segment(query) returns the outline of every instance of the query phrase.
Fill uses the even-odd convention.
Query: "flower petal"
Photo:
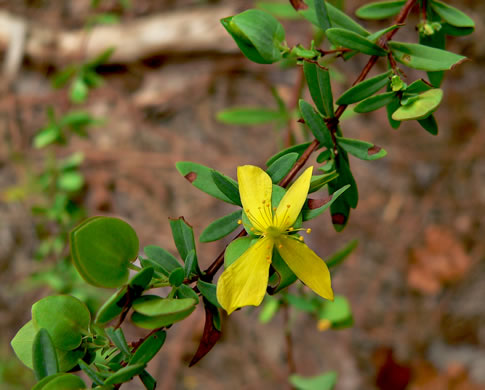
[[[277,243],[277,249],[280,254],[289,267],[297,277],[317,294],[326,299],[333,300],[333,292],[331,286],[331,282],[330,273],[327,266],[323,260],[305,244],[293,238],[286,236],[282,236]]]
[[[305,202],[309,190],[313,167],[309,167],[304,172],[290,187],[280,202],[276,211],[275,216],[276,225],[283,229],[290,227],[294,224]]]
[[[224,270],[217,283],[217,298],[222,307],[230,314],[239,307],[251,305],[257,306],[261,304],[265,294],[268,282],[269,274],[269,269],[274,242],[268,238],[264,238],[259,240],[239,257],[233,264]]]
[[[243,208],[250,221],[255,228],[259,230],[263,230],[272,223],[271,197],[272,191],[272,181],[268,174],[258,167],[250,165],[238,166],[237,172],[240,195]],[[269,205],[268,209],[264,209],[265,205]]]

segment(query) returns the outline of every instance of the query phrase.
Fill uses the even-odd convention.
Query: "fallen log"
[[[219,22],[221,18],[234,14],[236,10],[228,5],[218,7],[207,7],[169,12],[115,25],[103,25],[94,27],[88,32],[82,29],[70,31],[60,31],[39,25],[32,21],[26,21],[7,12],[0,12],[0,51],[4,51],[20,39],[18,34],[26,34],[20,40],[23,44],[23,55],[29,57],[33,62],[57,65],[61,65],[78,60],[94,58],[110,47],[117,48],[109,60],[110,63],[126,63],[156,55],[188,53],[215,52],[224,53],[237,52],[237,47]]]

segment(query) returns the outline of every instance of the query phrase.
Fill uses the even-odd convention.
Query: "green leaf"
[[[113,343],[123,355],[124,359],[128,359],[131,355],[131,352],[130,348],[127,343],[123,332],[121,328],[113,329],[115,328],[106,328],[106,333],[107,335]]]
[[[333,390],[337,380],[337,372],[327,372],[327,373],[320,375],[312,377],[305,377],[298,375],[294,374],[289,377],[290,383],[298,390]]]
[[[396,60],[409,67],[420,70],[431,71],[449,70],[466,59],[466,57],[444,50],[433,48],[418,44],[391,41],[387,44]]]
[[[269,158],[266,162],[266,166],[270,166],[271,165],[282,156],[292,153],[296,153],[298,154],[298,158],[300,158],[303,153],[308,147],[311,143],[312,142],[307,142],[301,144],[295,145],[287,148],[281,151]]]
[[[196,307],[197,301],[191,298],[179,299],[163,298],[153,295],[146,295],[137,299],[133,304],[133,308],[135,311],[131,318],[135,325],[147,329],[154,329],[170,325],[174,323],[182,320],[190,315]]]
[[[431,0],[430,3],[432,9],[445,21],[451,25],[460,28],[474,28],[475,26],[474,21],[467,15],[458,9],[451,6],[440,1],[436,0]]]
[[[338,173],[334,170],[329,172],[322,175],[316,175],[312,176],[310,186],[308,193],[312,193],[318,191],[331,181],[337,178],[338,177]]]
[[[348,184],[331,194],[328,198],[322,199],[308,199],[305,204],[302,210],[302,216],[304,221],[310,220],[320,215],[329,208],[336,199],[345,191],[351,186]]]
[[[372,42],[377,43],[378,39],[389,32],[399,28],[402,27],[399,25],[393,25],[386,28],[377,31],[377,32],[370,34],[372,35],[367,36],[367,39]]]
[[[399,100],[395,92],[391,91],[384,93],[380,94],[369,97],[363,100],[358,104],[354,107],[354,111],[360,113],[365,113],[373,111],[386,106],[391,103],[395,100]]]
[[[400,0],[396,1],[383,1],[372,3],[367,4],[357,9],[356,14],[359,18],[370,20],[376,20],[385,19],[393,16],[398,14],[405,3],[405,0]]]
[[[369,97],[384,87],[389,83],[389,77],[392,71],[388,71],[366,80],[359,83],[349,89],[342,94],[337,101],[337,104],[342,105],[347,105],[358,102]]]
[[[184,276],[188,279],[192,273],[193,275],[193,271],[196,264],[196,255],[195,250],[191,250],[188,254],[184,261]]]
[[[271,177],[273,183],[276,184],[284,178],[291,170],[298,159],[298,153],[290,153],[282,156],[267,167],[266,173]]]
[[[197,283],[197,287],[204,298],[206,298],[209,302],[215,306],[220,308],[221,307],[217,299],[216,292],[217,286],[214,284],[203,281],[199,279]]]
[[[130,290],[130,293],[132,296],[140,294],[148,287],[151,281],[154,274],[154,267],[146,267],[133,276],[131,280],[129,281],[128,286]]]
[[[230,243],[227,247],[225,251],[224,258],[224,267],[227,268],[235,261],[250,247],[253,240],[254,240],[254,237],[249,236],[243,237],[238,238]]]
[[[222,19],[221,22],[226,29],[231,35],[240,49],[247,58],[256,63],[267,64],[275,62],[281,59],[280,47],[285,38],[285,32],[281,24],[271,15],[263,11],[255,9],[250,9],[234,16]]]
[[[157,246],[152,245],[144,247],[144,252],[146,256],[160,266],[160,270],[167,276],[173,271],[178,268],[182,267],[175,257],[171,253],[164,249]]]
[[[474,29],[475,28],[461,28],[455,27],[447,23],[442,23],[442,30],[444,34],[451,36],[465,36],[473,33]]]
[[[143,384],[147,390],[155,390],[157,382],[156,381],[145,369],[143,372],[139,374],[139,377]]]
[[[361,52],[369,55],[386,56],[388,52],[381,47],[357,33],[347,30],[339,28],[331,28],[326,31],[327,38],[336,46],[340,46]]]
[[[442,99],[443,95],[443,91],[440,89],[432,89],[417,96],[418,97],[409,104],[404,105],[399,108],[393,113],[392,118],[395,120],[401,121],[419,119],[424,119],[437,109]]]
[[[320,113],[326,117],[334,117],[333,96],[330,81],[329,71],[312,62],[304,61],[303,66],[305,78],[307,82],[310,93],[314,102]]]
[[[81,359],[79,359],[78,364],[82,371],[92,380],[94,384],[101,386],[105,385],[104,384],[104,381],[102,376],[100,376],[98,372],[92,368],[86,363]]]
[[[419,94],[430,90],[434,88],[428,84],[421,79],[412,83],[408,86],[407,87],[404,92],[407,94]]]
[[[144,370],[146,365],[141,363],[138,364],[128,365],[120,369],[116,372],[106,378],[105,383],[107,385],[122,383],[127,382],[137,375],[141,374]]]
[[[315,137],[319,142],[323,146],[327,147],[329,149],[333,149],[333,142],[330,131],[324,121],[322,117],[318,114],[316,112],[311,105],[304,100],[300,99],[299,104],[299,108],[303,118]]]
[[[131,358],[129,362],[130,365],[139,364],[148,364],[158,352],[164,344],[166,337],[166,332],[162,330],[159,330],[148,337],[137,349]]]
[[[44,328],[49,333],[56,348],[67,351],[77,348],[81,343],[83,335],[87,332],[88,327],[90,323],[90,313],[85,304],[76,298],[66,295],[47,296],[36,303],[32,306],[32,318],[34,325],[37,329]]]
[[[238,222],[241,218],[242,210],[238,210],[234,212],[218,219],[206,227],[198,239],[202,242],[210,242],[218,240],[224,237],[232,232],[239,226]]]
[[[185,221],[183,217],[175,219],[169,219],[170,226],[172,231],[172,235],[177,249],[182,259],[187,259],[188,254],[192,251],[194,251],[194,260],[191,272],[197,274],[199,273],[199,268],[197,262],[196,249],[194,235],[192,227]]]
[[[324,32],[330,28],[331,28],[331,24],[328,13],[326,5],[326,2],[323,0],[314,0],[315,6],[315,10],[317,19],[319,26]]]
[[[242,206],[241,202],[240,197],[238,185],[233,180],[222,174],[214,170],[211,172],[213,181],[221,192],[230,199],[233,203]]]
[[[184,268],[177,268],[170,273],[169,278],[169,282],[173,287],[177,287],[181,285],[183,283],[185,276],[185,272]],[[196,252],[192,252],[190,253],[194,253]]]
[[[19,330],[11,341],[11,346],[19,360],[30,369],[33,369],[32,354],[32,347],[37,331],[34,326],[33,321],[29,321]]]
[[[445,32],[441,29],[436,30],[430,35],[422,33],[419,34],[419,43],[423,45],[435,48],[444,50],[446,47],[446,36]],[[432,85],[436,87],[440,86],[443,80],[444,76],[444,71],[436,71],[434,72],[428,72],[428,77]],[[433,19],[437,19],[434,16]]]
[[[437,135],[438,133],[438,125],[436,120],[434,116],[432,114],[427,117],[418,121],[421,126],[432,135]]]
[[[336,137],[339,145],[341,147],[347,152],[360,159],[365,160],[374,160],[379,159],[387,155],[386,151],[380,147],[371,143],[360,140],[352,139],[341,137]]]
[[[326,260],[327,267],[330,268],[336,267],[338,265],[350,255],[358,245],[358,240],[352,240],[341,249],[334,253],[329,257]]]
[[[92,60],[87,63],[88,67],[95,68],[99,66],[107,63],[107,62],[113,54],[115,52],[116,48],[112,47],[105,50],[100,54]]]
[[[333,302],[329,301],[324,301],[323,305],[318,315],[319,319],[325,319],[331,322],[332,328],[337,329],[348,327],[352,325],[352,313],[350,305],[347,299],[344,296],[336,295]]]
[[[260,311],[258,319],[263,324],[269,323],[271,320],[276,314],[277,313],[280,306],[280,301],[272,296],[271,295],[267,295],[264,300],[261,311]]]
[[[199,297],[197,293],[190,287],[184,284],[181,284],[176,290],[176,294],[174,295],[178,298],[190,298],[196,301],[197,302],[199,302]]]
[[[52,86],[57,89],[63,87],[76,73],[78,69],[79,68],[75,65],[70,65],[55,74],[52,80]]]
[[[281,112],[271,109],[255,107],[256,108],[244,107],[235,107],[227,109],[218,112],[216,119],[225,124],[240,125],[251,125],[264,124],[279,120],[285,119]]]
[[[44,378],[43,380],[45,384],[37,389],[41,390],[78,390],[87,389],[86,385],[83,380],[74,374],[62,373],[63,374],[58,374],[49,379],[51,377]]]
[[[177,162],[176,167],[180,174],[186,178],[192,185],[206,193],[216,198],[231,204],[240,205],[239,203],[233,201],[224,194],[215,183],[212,174],[213,169],[207,167],[193,162]],[[237,182],[226,176],[224,177],[229,181],[237,188]]]
[[[82,78],[78,77],[74,81],[71,87],[70,94],[70,98],[72,102],[77,103],[82,103],[86,100],[89,88],[88,87]]]
[[[50,336],[46,329],[41,328],[38,332],[33,341],[32,350],[33,348],[32,354],[33,368],[37,380],[53,375],[59,372],[59,366],[56,351],[54,345]]]
[[[57,185],[60,190],[69,191],[78,191],[83,187],[84,183],[84,178],[82,174],[76,171],[67,171],[69,172],[62,173],[59,177],[57,181]]]
[[[332,26],[352,31],[356,33],[365,37],[369,35],[369,32],[345,13],[338,9],[338,8],[327,2],[326,1],[326,6],[329,18]],[[315,9],[315,4],[314,0],[305,0],[305,1],[309,7],[305,10],[300,10],[299,13],[308,20],[318,27],[320,27],[318,21]]]
[[[401,123],[400,121],[395,121],[392,117],[393,113],[401,106],[399,97],[396,95],[393,100],[392,100],[387,104],[386,108],[387,116],[389,123],[393,129],[398,129]],[[390,87],[388,87],[388,91],[390,92]]]
[[[293,20],[301,19],[302,17],[295,10],[290,4],[271,2],[257,2],[255,6],[267,12],[280,19]]]
[[[120,219],[111,217],[94,217],[86,220],[75,228],[70,235],[71,257],[76,268],[85,281],[96,286],[111,288],[119,287],[127,281],[129,274],[128,265],[138,257],[139,243],[136,233],[130,225]]]
[[[33,144],[35,148],[39,149],[51,144],[57,142],[60,137],[61,137],[61,133],[60,128],[56,125],[50,125],[38,132],[34,137]]]

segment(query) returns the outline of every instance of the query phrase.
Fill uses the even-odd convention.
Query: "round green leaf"
[[[461,28],[474,28],[475,25],[473,20],[467,15],[461,11],[449,5],[437,0],[430,1],[430,3],[433,10],[444,20],[453,26]]]
[[[48,296],[35,303],[32,307],[32,317],[34,325],[37,329],[45,328],[51,337],[56,348],[67,351],[77,348],[81,343],[83,334],[87,331],[90,321],[90,314],[85,304],[76,298],[66,295],[59,295],[55,296]]]
[[[83,278],[90,284],[101,287],[116,288],[126,283],[129,275],[128,265],[138,257],[139,243],[136,233],[130,225],[120,219],[111,217],[93,217],[83,222],[71,232],[70,239],[72,260],[76,268]]]
[[[399,121],[422,119],[430,115],[439,105],[442,99],[443,95],[443,91],[440,89],[432,89],[419,95],[417,99],[407,105],[402,106],[395,111],[392,115],[392,119]]]
[[[185,277],[185,273],[184,268],[177,268],[170,273],[169,278],[169,282],[172,286],[176,287],[180,286],[183,282]]]
[[[135,311],[132,316],[132,321],[138,326],[147,329],[153,329],[170,325],[183,319],[190,315],[195,308],[197,301],[190,298],[179,299],[163,298],[153,295],[148,295],[138,298],[133,304],[133,308]]]
[[[367,4],[357,9],[356,14],[359,18],[373,20],[378,20],[388,18],[398,14],[402,7],[405,3],[405,0],[399,0],[397,1],[383,1]]]
[[[39,388],[39,390],[60,390],[58,389],[67,390],[77,390],[86,389],[87,387],[83,380],[77,376],[73,374],[60,374],[62,375],[57,375],[52,379],[47,381],[45,385]]]
[[[29,321],[16,333],[15,337],[11,340],[11,345],[15,353],[19,359],[24,364],[31,369],[33,369],[32,356],[32,347],[34,339],[36,335],[37,331],[34,326],[33,321]]]

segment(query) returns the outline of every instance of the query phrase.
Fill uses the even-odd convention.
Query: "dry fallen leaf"
[[[411,287],[425,294],[435,294],[439,292],[445,284],[453,283],[461,280],[470,268],[472,263],[470,258],[465,251],[462,244],[451,231],[443,227],[437,226],[429,226],[425,232],[425,242],[423,246],[416,248],[411,251],[410,262],[408,273],[408,282]]]

